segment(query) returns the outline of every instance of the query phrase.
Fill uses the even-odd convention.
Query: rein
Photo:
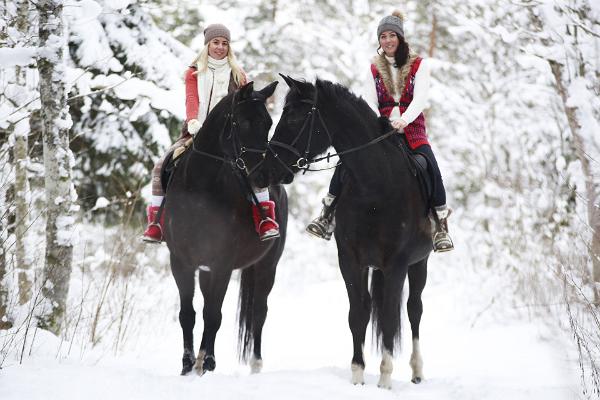
[[[290,167],[295,167],[305,172],[316,172],[334,168],[341,164],[341,161],[337,163],[335,167],[319,169],[309,169],[312,164],[325,160],[329,161],[331,157],[339,157],[343,155],[358,151],[378,143],[399,132],[395,128],[378,137],[368,142],[361,145],[332,154],[316,158],[310,159],[308,157],[314,127],[315,117],[318,117],[323,129],[332,143],[332,137],[327,127],[317,106],[318,95],[318,91],[315,87],[315,95],[313,100],[302,99],[297,102],[302,103],[308,103],[311,107],[307,114],[302,126],[292,143],[288,144],[273,140],[269,142],[267,148],[273,154],[274,158],[280,162],[288,172],[294,174]],[[279,154],[275,151],[271,145],[285,149],[298,156],[298,160],[294,164],[288,165],[279,158]],[[309,124],[307,147],[302,155],[294,146],[303,134],[308,122]],[[286,104],[284,108],[284,112],[290,105]],[[319,130],[314,133],[318,134]]]

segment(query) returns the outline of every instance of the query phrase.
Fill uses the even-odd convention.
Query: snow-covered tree
[[[72,180],[72,169],[73,157],[69,145],[69,130],[72,124],[67,105],[66,67],[65,54],[66,44],[63,19],[63,2],[54,0],[40,0],[36,5],[39,17],[39,33],[40,47],[38,58],[38,68],[40,76],[40,97],[43,125],[44,160],[46,199],[46,253],[44,269],[43,295],[46,301],[38,317],[38,325],[59,335],[66,310],[66,303],[72,266],[73,236],[73,227],[75,223],[76,195]]]

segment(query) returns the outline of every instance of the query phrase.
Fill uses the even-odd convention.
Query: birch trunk
[[[594,302],[596,306],[600,306],[600,187],[594,180],[594,172],[587,155],[586,146],[581,133],[581,125],[577,115],[577,108],[568,105],[569,94],[566,82],[565,66],[553,59],[548,60],[555,82],[554,86],[561,99],[576,149],[576,156],[581,164],[586,186],[587,210],[587,221],[592,230],[592,236],[589,248],[589,255],[592,261],[591,283],[594,295]],[[530,18],[536,28],[541,32],[544,25],[538,14],[534,13],[532,8],[528,8]],[[576,73],[584,75],[585,67],[583,59],[574,59]],[[549,47],[552,43],[546,36],[539,39],[543,45]],[[578,46],[577,38],[575,38],[574,47]]]
[[[19,303],[22,305],[29,301],[31,297],[32,283],[32,270],[30,258],[27,255],[27,233],[29,229],[29,220],[30,198],[29,182],[27,174],[27,168],[29,160],[28,155],[28,138],[29,128],[27,120],[23,120],[16,124],[15,131],[15,143],[13,151],[15,167],[15,216],[16,220],[15,233],[15,258],[18,275],[19,297]],[[18,31],[27,37],[28,1],[20,0],[18,5],[16,27]],[[17,85],[26,86],[25,68],[16,67],[16,81]]]
[[[7,275],[7,263],[4,245],[6,241],[7,234],[6,229],[6,209],[7,205],[5,201],[5,193],[2,187],[0,187],[0,329],[7,329],[11,327],[10,318],[8,314],[8,287],[6,279]],[[9,161],[2,157],[1,156],[0,161],[5,167]]]
[[[43,129],[43,140],[47,215],[46,226],[46,246],[43,287],[42,292],[47,301],[38,320],[39,326],[56,334],[60,333],[65,314],[67,297],[72,266],[72,230],[74,222],[75,201],[76,197],[72,185],[72,172],[68,133],[71,123],[66,101],[67,95],[64,79],[65,64],[64,60],[65,42],[62,15],[63,8],[61,0],[40,0],[36,5],[39,15],[40,56],[38,63],[40,78],[40,94]]]
[[[27,175],[28,154],[27,121],[21,121],[15,129],[15,142],[13,151],[15,167],[15,182],[14,186],[15,192],[15,215],[16,219],[15,230],[15,255],[16,267],[18,272],[19,292],[19,303],[22,305],[29,301],[31,294],[32,281],[31,276],[31,264],[30,259],[27,255],[26,242],[27,244],[27,234],[29,227],[29,183]]]
[[[555,79],[555,87],[561,98],[571,132],[575,143],[576,155],[581,164],[586,184],[586,195],[588,203],[587,211],[588,217],[588,223],[592,230],[592,238],[590,248],[590,256],[592,260],[592,275],[594,295],[594,303],[600,306],[600,205],[600,188],[595,183],[593,177],[593,171],[586,153],[586,146],[584,141],[580,134],[580,124],[578,120],[575,108],[567,106],[568,94],[567,89],[563,81],[563,66],[554,60],[549,60],[552,72]]]

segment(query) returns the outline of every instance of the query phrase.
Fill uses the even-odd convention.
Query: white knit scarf
[[[206,117],[212,108],[224,97],[228,94],[229,83],[231,72],[231,68],[226,57],[220,60],[217,60],[209,56],[208,59],[208,67],[203,71],[198,73],[198,85],[199,103],[198,119],[201,125],[205,121]],[[197,67],[200,71],[200,66]]]

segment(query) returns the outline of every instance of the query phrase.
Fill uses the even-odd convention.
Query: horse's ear
[[[253,81],[250,81],[245,85],[240,88],[238,94],[240,100],[246,99],[250,98],[254,90],[253,87]]]
[[[280,73],[278,74],[283,78],[286,83],[290,88],[294,88],[295,86],[292,79],[288,76],[284,75]]]
[[[258,92],[262,96],[263,96],[265,100],[271,96],[274,92],[278,83],[280,83],[278,81],[274,81]]]

